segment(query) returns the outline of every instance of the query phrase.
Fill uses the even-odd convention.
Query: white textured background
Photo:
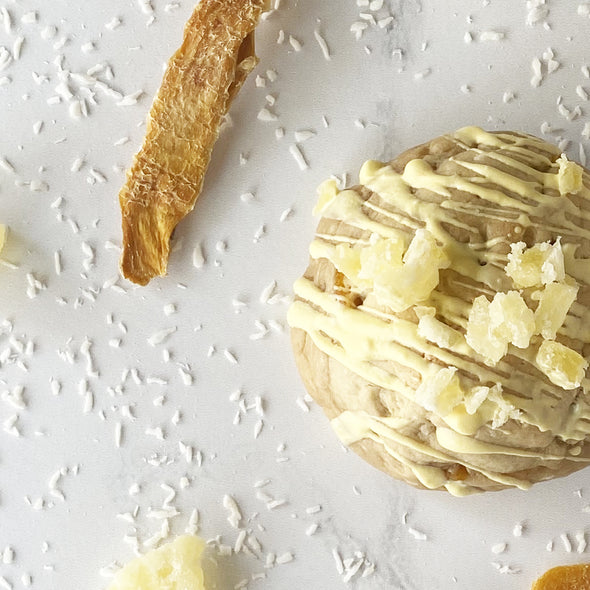
[[[331,174],[348,173],[352,183],[364,158],[390,158],[403,149],[465,124],[525,130],[561,143],[572,158],[584,158],[588,79],[584,74],[590,25],[589,9],[571,0],[547,0],[546,4],[509,0],[388,1],[359,7],[363,0],[287,0],[258,28],[257,47],[261,62],[232,107],[231,120],[216,146],[204,191],[193,214],[178,227],[168,277],[137,289],[117,277],[119,218],[117,195],[124,173],[143,137],[143,122],[167,59],[178,45],[193,2],[117,0],[88,1],[0,0],[13,25],[0,15],[0,46],[12,54],[22,37],[21,58],[6,64],[0,49],[0,155],[0,220],[11,229],[0,272],[0,375],[2,392],[24,386],[24,407],[3,393],[0,403],[0,550],[11,547],[0,561],[0,588],[23,588],[30,574],[35,590],[98,590],[108,583],[98,572],[115,561],[124,562],[162,527],[160,509],[172,486],[178,493],[168,504],[180,512],[169,519],[171,533],[183,532],[195,507],[200,511],[200,535],[233,547],[239,533],[228,524],[222,497],[230,493],[242,507],[243,522],[263,547],[253,555],[216,556],[215,543],[208,554],[219,562],[213,587],[226,590],[246,581],[251,589],[343,588],[333,555],[335,548],[344,559],[362,555],[377,568],[363,579],[366,561],[349,584],[358,589],[522,589],[549,566],[588,559],[583,542],[590,530],[588,471],[523,492],[512,491],[463,499],[411,489],[387,478],[341,448],[317,406],[307,414],[296,400],[305,396],[292,362],[284,319],[290,286],[306,265],[306,249],[316,223],[311,216],[316,185]],[[79,78],[98,63],[106,66],[94,76],[124,96],[143,91],[136,105],[120,106],[92,81]],[[299,145],[311,167],[301,171],[289,151],[296,130],[314,130],[317,134]],[[265,569],[266,554],[293,554],[293,562]],[[89,115],[76,120],[69,115],[75,100],[85,99]],[[147,339],[167,327],[176,329],[165,342],[152,347]],[[193,267],[193,250],[200,241],[207,259],[203,269]],[[332,59],[326,62],[313,33],[318,29],[327,41]],[[537,88],[531,85],[533,59],[540,59],[543,79]],[[259,296],[275,280],[276,296],[263,304]],[[178,442],[194,447],[195,459],[188,464]],[[256,116],[266,106],[278,120],[264,123]],[[369,25],[358,41],[350,28],[361,21]],[[52,489],[48,480],[62,467],[64,474]],[[121,448],[114,446],[117,423],[122,425]],[[195,378],[191,386],[182,381],[180,367]],[[86,338],[97,376],[83,353]],[[53,256],[59,251],[63,270],[57,275]],[[250,339],[261,331],[258,320],[269,329],[264,338]],[[163,307],[172,302],[178,312],[167,317]],[[113,30],[104,26],[116,16],[122,24]],[[78,172],[70,171],[77,157],[85,161]],[[62,385],[59,395],[52,394],[51,379]],[[134,524],[117,515],[137,512]],[[302,45],[299,52],[288,42],[291,34]],[[286,503],[268,510],[269,497]],[[491,552],[498,543],[508,544],[503,554]],[[229,399],[240,388],[244,404]],[[163,440],[145,432],[161,427]],[[314,536],[305,535],[312,523],[320,525]],[[250,191],[256,197],[249,203],[239,198]],[[239,364],[229,362],[225,349],[235,355]],[[265,71],[274,70],[278,78],[272,83]],[[254,483],[267,479],[269,484],[257,490]],[[139,493],[127,492],[137,482]]]

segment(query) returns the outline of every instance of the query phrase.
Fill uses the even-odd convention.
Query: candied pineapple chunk
[[[383,238],[376,234],[372,234],[368,245],[342,243],[335,246],[326,245],[319,241],[311,242],[310,255],[315,258],[325,257],[329,259],[339,272],[344,274],[357,289],[364,292],[373,291],[378,301],[399,313],[416,304],[426,300],[439,283],[439,270],[448,267],[451,262],[428,230],[418,229],[408,247],[403,235]],[[322,214],[344,220],[348,214],[355,206],[353,201],[361,198],[352,191],[342,191],[323,206]]]
[[[428,230],[418,229],[403,257],[401,257],[403,240],[390,238],[378,241],[361,251],[361,270],[358,278],[372,281],[374,292],[379,302],[390,307],[397,312],[403,311],[415,304],[426,300],[439,283],[439,270],[448,267],[450,262],[444,251],[437,243]]]
[[[507,353],[508,343],[495,337],[490,329],[490,318],[489,311],[490,303],[484,295],[477,297],[473,302],[468,321],[466,335],[466,340],[470,347],[486,359],[487,364],[494,365]]]
[[[536,358],[536,363],[540,370],[549,378],[551,382],[566,390],[574,389],[579,386],[585,375],[588,363],[580,354],[558,342],[548,340],[544,340],[539,348]]]
[[[435,374],[425,378],[415,392],[415,401],[427,410],[433,412],[443,417],[449,414],[457,405],[463,401],[465,395],[463,390],[455,367],[447,367],[440,370]]]
[[[483,296],[479,296],[474,300],[468,321],[466,336],[467,343],[477,352],[485,358],[488,364],[495,365],[507,352],[509,342],[520,348],[527,348],[535,329],[534,315],[518,292],[512,291],[506,293],[496,293],[491,303]]]
[[[318,201],[313,211],[313,215],[320,215],[329,218],[346,221],[354,218],[358,212],[362,204],[362,200],[358,193],[349,189],[341,191],[339,190],[335,181],[330,179],[322,183],[318,188]]]
[[[527,249],[526,244],[521,242],[511,244],[511,252],[508,256],[508,262],[505,268],[505,272],[513,281],[516,287],[521,288],[540,286],[556,281],[563,281],[565,277],[564,259],[560,241],[558,240],[553,245],[548,242],[544,242]]]
[[[583,168],[578,164],[568,160],[566,155],[563,153],[556,163],[560,164],[557,176],[559,193],[563,196],[569,193],[570,194],[577,194],[581,189],[583,185]]]
[[[486,386],[476,386],[471,389],[465,399],[464,404],[467,414],[472,415],[476,413],[480,407],[483,402],[488,398],[490,392],[490,388]]]
[[[200,563],[200,558],[206,543],[196,536],[184,535],[167,544],[140,557],[131,561],[118,571],[107,590],[205,590],[204,579]]]
[[[361,250],[360,255],[361,272],[360,273],[361,278],[373,279],[384,276],[394,268],[400,268],[403,263],[403,257],[406,250],[406,244],[402,238],[394,238],[380,239],[374,234],[371,239],[371,244]]]
[[[360,250],[353,248],[348,244],[339,244],[334,248],[334,252],[332,262],[336,268],[353,282],[357,281],[361,266]]]
[[[535,581],[531,590],[587,590],[590,586],[590,564],[575,564],[577,565],[560,566],[552,568]]]
[[[576,299],[578,289],[578,285],[571,285],[564,283],[551,283],[546,286],[544,290],[538,294],[539,303],[534,315],[535,317],[536,333],[548,340],[554,339],[558,330],[564,322],[570,307]]]
[[[426,340],[434,343],[443,348],[450,348],[458,342],[460,335],[457,331],[435,318],[436,309],[432,307],[415,306],[414,310],[419,319],[418,328],[418,335]]]
[[[428,231],[424,229],[418,229],[415,234],[404,256],[403,261],[406,265],[420,266],[421,264],[427,266],[431,269],[436,269],[436,273],[440,268],[446,268],[450,265],[450,261],[441,247],[437,243],[433,235]],[[438,285],[438,277],[436,283]]]
[[[507,342],[514,344],[517,348],[527,348],[531,338],[535,330],[534,314],[527,306],[520,294],[516,291],[510,291],[506,293],[497,293],[489,306],[490,325],[490,329],[495,337]]]
[[[338,195],[339,191],[337,183],[334,179],[328,179],[320,184],[317,189],[318,201],[313,211],[313,215],[318,216],[322,214],[332,200]]]
[[[510,419],[520,419],[520,410],[515,407],[514,405],[504,398],[501,384],[497,383],[494,387],[491,387],[488,396],[488,400],[494,404],[495,408],[492,423],[492,428],[498,428],[505,424]]]

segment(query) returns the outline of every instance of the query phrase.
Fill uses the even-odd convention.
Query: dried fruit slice
[[[170,60],[161,85],[150,111],[144,144],[135,158],[119,197],[122,214],[123,246],[120,264],[123,275],[135,283],[146,285],[153,276],[165,275],[169,254],[169,241],[173,229],[192,209],[201,190],[204,177],[222,119],[243,83],[256,64],[253,32],[266,5],[267,0],[200,0],[186,26],[182,45]]]
[[[575,564],[577,565],[561,566],[555,567],[549,570],[537,580],[533,583],[532,590],[587,590],[590,586],[590,564]]]

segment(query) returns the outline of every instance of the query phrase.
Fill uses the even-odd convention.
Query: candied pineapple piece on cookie
[[[531,590],[587,590],[590,586],[590,564],[578,564],[574,565],[562,566],[555,567],[549,570],[538,579],[534,583]]]
[[[564,324],[568,311],[576,299],[578,291],[578,286],[565,283],[556,283],[549,283],[543,291],[533,294],[533,298],[537,298],[539,302],[534,314],[536,329],[536,333],[541,335],[544,339],[551,340],[555,338],[558,330]]]
[[[361,251],[361,270],[358,277],[372,282],[375,295],[380,303],[388,306],[398,313],[426,300],[439,283],[439,269],[448,268],[450,262],[444,251],[437,243],[428,230],[418,229],[404,254],[403,240],[390,238],[379,240]]]
[[[506,273],[518,288],[524,288],[544,285],[556,281],[563,281],[565,277],[564,257],[560,242],[558,239],[553,245],[548,242],[539,243],[528,249],[523,241],[511,244],[511,251],[508,255],[508,262],[505,268]]]
[[[556,161],[559,165],[557,176],[558,188],[561,195],[572,194],[576,194],[583,188],[583,168],[575,162],[568,160],[566,155],[562,154],[560,158]]]
[[[313,215],[323,215],[325,212],[328,206],[338,195],[340,191],[339,191],[337,182],[332,178],[321,183],[317,188],[317,195],[318,199],[316,205],[313,210]]]
[[[489,307],[490,321],[490,327],[494,336],[500,339],[513,344],[517,347],[523,349],[527,348],[535,329],[534,314],[527,306],[525,302],[519,293],[515,291],[510,291],[506,293],[497,293],[494,297]]]
[[[334,263],[337,269],[352,281],[356,283],[361,267],[361,262],[360,258],[361,254],[361,250],[352,248],[349,244],[340,244],[335,247],[334,256]]]
[[[422,381],[415,394],[415,401],[427,410],[435,412],[444,417],[452,411],[458,404],[462,402],[465,396],[455,367],[447,367],[436,372]]]
[[[435,317],[436,313],[436,308],[424,306],[415,306],[414,310],[419,320],[418,327],[418,335],[430,342],[434,343],[443,348],[450,348],[456,344],[461,338],[461,334],[454,329],[439,320]]]
[[[558,342],[545,340],[539,348],[536,358],[536,362],[541,371],[555,384],[566,390],[574,389],[580,386],[582,380],[588,367],[588,362],[580,354]]]
[[[388,273],[400,268],[402,266],[404,254],[406,250],[406,245],[402,239],[390,238],[383,239],[373,234],[370,245],[364,248],[360,251],[361,277],[368,279],[376,280],[383,279],[387,280]]]
[[[485,359],[487,364],[495,365],[507,352],[508,347],[507,343],[499,339],[492,334],[490,328],[490,314],[489,310],[490,304],[486,297],[482,295],[474,299],[469,315],[466,334],[466,341],[472,349],[482,355]]]
[[[473,303],[469,316],[466,335],[467,344],[485,358],[488,364],[495,365],[507,352],[509,342],[519,348],[527,348],[535,331],[535,324],[534,313],[527,306],[521,295],[516,291],[510,291],[506,293],[496,293],[491,303],[483,295],[476,298]]]
[[[201,555],[206,543],[198,537],[189,535],[183,535],[157,549],[153,550],[142,556],[129,562],[120,570],[116,574],[107,590],[205,590],[204,577],[200,562]]]
[[[340,191],[337,186],[336,182],[331,179],[321,184],[317,189],[318,197],[318,201],[313,211],[314,215],[320,215],[331,218],[338,219],[345,221],[353,216],[361,201],[360,196],[351,190],[346,190]]]

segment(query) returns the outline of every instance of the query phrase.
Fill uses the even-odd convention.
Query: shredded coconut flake
[[[299,145],[297,144],[291,144],[289,147],[289,151],[292,156],[295,160],[301,170],[303,171],[309,168],[309,165]]]
[[[316,29],[314,32],[314,36],[319,46],[326,61],[331,61],[331,56],[329,48],[325,39],[321,34],[319,30]]]
[[[149,337],[147,341],[152,346],[156,346],[165,342],[170,336],[176,332],[177,328],[175,326],[173,327],[165,328],[156,332]]]

